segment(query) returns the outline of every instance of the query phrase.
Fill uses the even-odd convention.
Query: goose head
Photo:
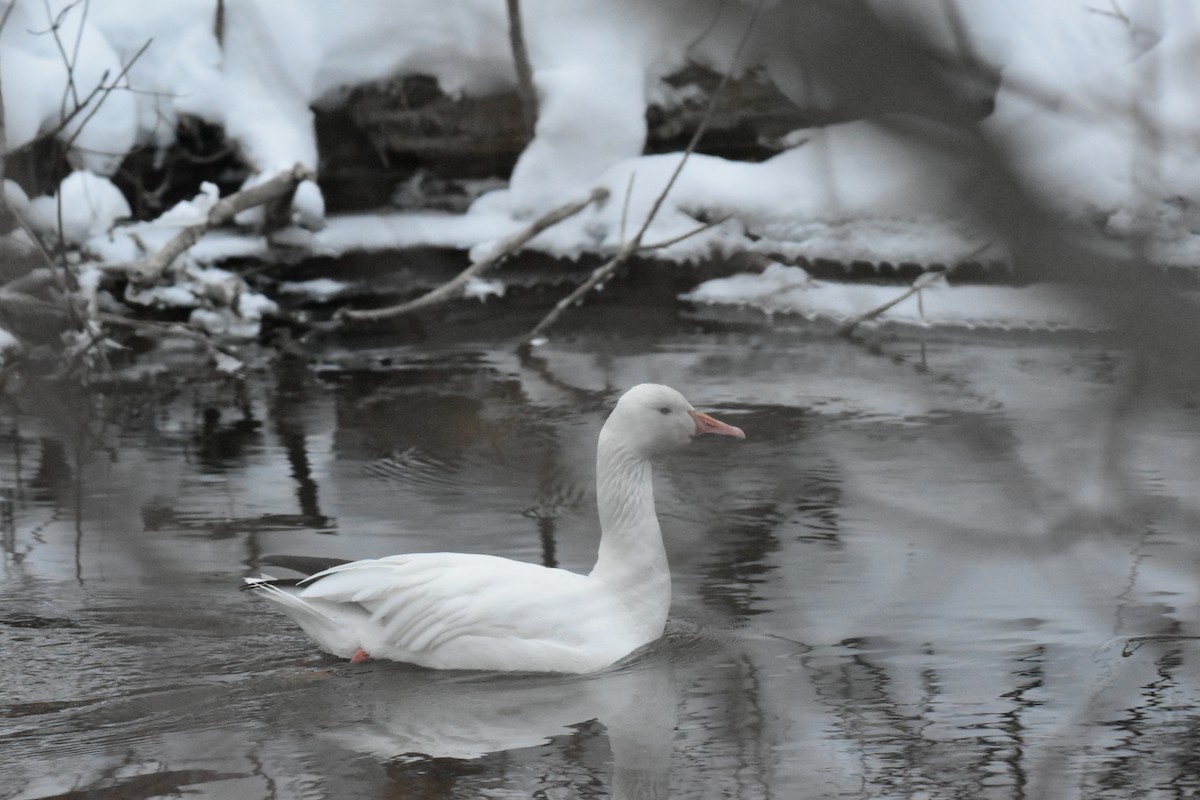
[[[627,391],[619,400],[604,428],[619,434],[625,444],[647,457],[680,448],[696,437],[706,434],[723,435],[742,439],[746,436],[740,428],[721,422],[706,414],[696,411],[681,393],[670,387],[658,384],[640,384]]]

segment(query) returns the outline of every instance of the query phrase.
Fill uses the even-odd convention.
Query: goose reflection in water
[[[448,673],[380,662],[359,669],[331,693],[319,693],[327,709],[304,709],[306,715],[327,714],[321,738],[342,749],[372,757],[405,777],[437,758],[473,762],[501,752],[512,758],[515,751],[544,746],[556,737],[590,735],[579,728],[595,720],[604,726],[611,750],[611,797],[626,800],[656,800],[669,797],[669,776],[677,706],[675,668],[663,645],[655,645],[610,670],[583,676],[523,674]],[[438,768],[462,774],[445,776],[453,782],[479,772],[475,765],[447,763]],[[536,769],[545,770],[547,762],[539,757]]]

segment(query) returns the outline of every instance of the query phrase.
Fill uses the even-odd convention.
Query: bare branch
[[[509,22],[509,36],[518,82],[518,93],[521,103],[523,117],[527,132],[532,136],[534,132],[538,114],[537,97],[532,77],[532,70],[524,37],[520,8],[520,0],[507,0],[507,7]]]
[[[527,341],[530,342],[540,336],[572,305],[580,301],[588,292],[608,279],[632,253],[624,246],[612,259],[594,270],[587,280],[568,296],[559,301],[528,335]],[[638,252],[664,248],[689,238],[724,222],[730,217],[726,216],[706,223],[681,235],[661,242],[638,246]]]
[[[732,77],[750,35],[754,28],[764,3],[760,0],[731,59],[730,65],[713,91],[704,113],[680,160],[664,188],[657,198],[641,227],[631,243],[630,252],[639,248],[642,237],[657,215],[691,155],[706,131],[719,100]]]
[[[511,255],[544,230],[578,213],[593,203],[603,202],[608,196],[607,189],[597,188],[592,191],[587,198],[569,203],[551,211],[536,220],[527,227],[503,240],[487,255],[471,265],[450,281],[420,297],[402,304],[376,309],[358,310],[340,309],[336,318],[356,321],[378,321],[392,318],[426,308],[459,296],[469,281]]]
[[[590,291],[610,278],[631,255],[641,249],[641,240],[657,215],[689,158],[707,129],[717,102],[731,78],[763,6],[760,0],[732,57],[729,68],[712,94],[698,126],[668,181],[656,199],[638,231],[630,241],[622,244],[615,256],[596,270],[576,289],[557,303],[532,330],[526,338],[527,344],[538,338],[555,323],[568,308],[578,302]]]
[[[616,270],[627,259],[627,250],[623,247],[618,254],[592,272],[589,278],[574,291],[567,296],[559,300],[556,304],[531,331],[526,338],[527,343],[532,344],[541,336],[543,332],[553,325],[569,307],[577,302],[595,287],[613,274]]]
[[[241,211],[258,206],[293,192],[301,182],[315,177],[311,170],[298,163],[291,170],[281,173],[262,183],[223,198],[213,206],[204,222],[182,229],[157,252],[141,264],[127,267],[131,279],[139,283],[149,283],[157,280],[176,258],[200,240],[207,231],[230,220]]]

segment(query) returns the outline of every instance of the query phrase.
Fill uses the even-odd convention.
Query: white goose
[[[696,411],[678,391],[663,385],[641,384],[624,393],[600,432],[597,457],[597,492],[601,533],[597,563],[588,575],[487,555],[451,553],[423,553],[347,562],[299,557],[271,557],[261,562],[312,574],[300,580],[278,580],[268,576],[247,579],[247,587],[277,605],[328,653],[356,662],[379,658],[444,669],[586,673],[601,669],[662,636],[671,598],[669,568],[654,504],[650,458],[681,446],[697,435],[714,434],[745,438],[743,430]]]

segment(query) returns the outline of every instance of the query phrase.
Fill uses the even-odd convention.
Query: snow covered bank
[[[12,18],[0,35],[0,60],[10,72],[4,99],[10,152],[55,126],[95,87],[117,87],[85,103],[58,137],[72,143],[82,166],[107,175],[135,143],[166,144],[180,115],[193,115],[223,126],[255,173],[270,174],[298,163],[318,167],[311,105],[335,100],[346,87],[401,74],[432,74],[447,93],[485,94],[509,87],[515,80],[502,5],[481,0],[440,7],[416,1],[367,0],[350,14],[334,0],[252,0],[226,5],[220,19],[208,0],[180,0],[158,10],[127,0],[12,2]],[[1200,102],[1190,84],[1200,57],[1200,25],[1188,0],[1135,0],[1110,13],[1081,2],[963,2],[956,7],[972,49],[1002,70],[995,111],[985,126],[1013,149],[1029,177],[1079,214],[1135,213],[1171,198],[1195,198],[1200,180],[1194,129]],[[550,0],[525,0],[525,28],[540,104],[536,135],[517,163],[510,188],[485,202],[522,216],[562,203],[643,151],[647,104],[669,101],[673,90],[661,80],[691,61],[726,70],[756,5],[674,0],[653,4],[594,0],[563,6]],[[778,202],[784,185],[801,220],[919,215],[962,188],[939,167],[853,125],[799,136],[801,156],[775,159],[771,186],[756,186],[760,175],[729,172],[725,190],[760,188],[760,205]],[[800,72],[789,54],[830,30],[797,31],[795,4],[773,4],[756,20],[738,69],[762,66],[782,91],[806,109],[838,104],[812,87],[822,76]],[[968,46],[954,37],[947,9],[913,1],[878,3],[880,13],[917,25],[935,45],[953,54]],[[1157,175],[1144,174],[1134,158],[1150,125],[1159,141]],[[56,41],[79,45],[71,86]],[[824,179],[814,181],[807,162],[827,159]],[[676,205],[706,205],[681,187]],[[907,185],[907,203],[898,206],[894,187]],[[319,200],[309,195],[306,204],[319,211]]]
[[[121,223],[130,210],[105,179],[135,145],[167,146],[187,115],[221,126],[251,170],[251,185],[295,164],[319,167],[312,107],[337,101],[346,88],[395,75],[430,74],[448,94],[486,95],[515,84],[503,4],[482,0],[440,6],[414,0],[363,0],[350,12],[333,0],[247,0],[215,7],[209,0],[180,0],[157,9],[127,0],[0,1],[13,14],[0,35],[0,64],[9,153],[50,132],[70,147],[72,163],[83,170],[64,181],[58,195],[31,199],[26,215],[36,231],[68,241],[103,263],[136,260],[179,223],[177,208],[154,222]],[[690,63],[720,71],[757,69],[805,111],[871,113],[837,94],[838,45],[857,46],[851,14],[794,3],[728,3],[717,0],[589,0],[564,6],[554,0],[524,0],[525,34],[540,106],[535,135],[515,165],[508,187],[482,195],[465,214],[385,213],[324,221],[324,201],[314,183],[303,184],[294,196],[292,222],[316,232],[294,240],[320,254],[426,245],[474,248],[485,246],[549,209],[604,185],[613,199],[540,235],[529,246],[559,256],[614,252],[644,218],[678,162],[678,154],[644,155],[647,105],[679,103],[679,92],[663,79]],[[1109,9],[1075,1],[935,4],[908,0],[866,4],[883,17],[918,29],[932,47],[952,57],[971,55],[999,69],[994,111],[980,126],[1011,158],[1014,170],[1060,214],[1108,237],[1147,236],[1155,259],[1182,266],[1200,266],[1200,95],[1192,87],[1200,59],[1200,26],[1190,0],[1134,0]],[[702,233],[655,252],[661,258],[685,260],[748,250],[794,258],[934,263],[1005,258],[1004,248],[981,223],[971,202],[980,177],[933,146],[866,121],[851,121],[791,133],[790,148],[758,164],[694,155],[644,239],[651,245],[694,231],[700,221],[723,220]],[[269,247],[252,232],[242,236],[211,234],[190,256],[201,266],[232,255],[269,255]],[[891,64],[863,63],[867,79],[884,81]],[[238,218],[243,225],[258,221],[254,211]]]

